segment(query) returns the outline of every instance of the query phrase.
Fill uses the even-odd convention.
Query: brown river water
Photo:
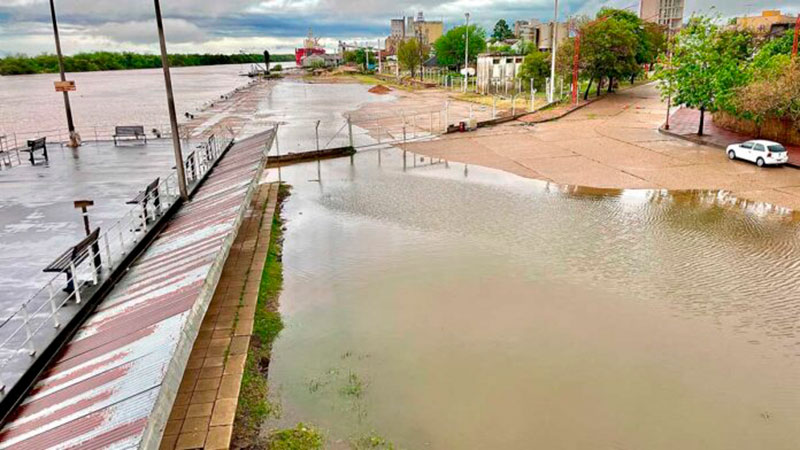
[[[117,125],[134,125],[139,124],[150,126],[168,123],[166,96],[162,69],[143,69],[139,70],[92,72],[68,74],[68,78],[76,81],[77,91],[70,93],[71,102],[76,130],[87,139],[92,137],[94,128],[111,129]],[[54,90],[53,82],[59,78],[57,74],[32,75],[0,77],[0,134],[20,133],[20,138],[26,138],[52,130],[66,130],[66,117],[64,112],[62,95]],[[177,113],[194,112],[206,103],[247,83],[249,78],[237,75],[249,68],[244,65],[224,65],[218,66],[172,68]]]
[[[266,428],[292,426],[300,421],[320,428],[329,448],[348,448],[366,436],[378,436],[402,449],[797,449],[800,445],[800,404],[797,323],[800,301],[800,234],[793,214],[743,202],[713,192],[607,191],[561,187],[493,170],[459,164],[434,164],[410,155],[404,172],[399,150],[382,150],[359,153],[351,166],[347,158],[322,163],[323,183],[308,182],[316,178],[315,163],[284,169],[281,176],[295,187],[285,207],[284,288],[280,301],[285,327],[274,346],[270,370],[271,395],[282,411]]]

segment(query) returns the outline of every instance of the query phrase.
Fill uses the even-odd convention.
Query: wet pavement
[[[501,169],[520,175],[564,184],[608,188],[701,189],[720,189],[749,200],[800,210],[800,172],[790,167],[767,168],[761,169],[748,162],[727,160],[725,153],[716,147],[697,144],[659,133],[658,128],[663,122],[666,110],[654,85],[650,84],[624,90],[595,102],[557,121],[531,125],[521,121],[462,134],[449,135],[434,141],[410,144],[407,148],[418,153]]]
[[[792,214],[713,191],[618,190],[569,187],[479,167],[408,154],[404,164],[400,150],[359,152],[352,166],[347,158],[322,162],[322,183],[309,182],[316,174],[315,163],[284,168],[282,177],[295,187],[283,210],[287,221],[283,255],[285,277],[280,309],[285,327],[274,344],[269,372],[270,390],[282,416],[266,424],[268,429],[304,423],[322,430],[328,448],[347,448],[377,436],[399,448],[698,449],[794,449],[800,438],[794,419],[800,414],[798,334],[800,273],[798,220]]]
[[[74,208],[73,200],[92,199],[95,204],[89,211],[92,227],[104,227],[118,220],[133,206],[125,204],[157,177],[164,177],[170,173],[174,164],[172,142],[167,140],[150,140],[147,145],[127,145],[116,147],[111,143],[88,143],[76,150],[56,145],[49,147],[49,163],[39,162],[34,167],[24,161],[22,165],[0,172],[0,255],[0,317],[4,317],[54,276],[41,270],[70,247],[80,241],[85,234],[80,211]]]

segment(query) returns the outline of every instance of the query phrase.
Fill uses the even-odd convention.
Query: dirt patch
[[[393,91],[389,88],[383,85],[377,85],[368,90],[370,91],[369,92],[374,94],[381,95],[385,95]]]

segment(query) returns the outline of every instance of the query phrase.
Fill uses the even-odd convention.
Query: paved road
[[[760,169],[751,163],[728,161],[723,151],[713,147],[695,144],[660,134],[657,129],[664,119],[666,108],[660,100],[654,85],[645,85],[623,91],[596,102],[558,121],[533,125],[517,122],[464,134],[450,135],[435,141],[408,144],[408,150],[426,155],[501,169],[524,176],[551,181],[559,184],[618,189],[635,188],[662,188],[676,190],[701,189],[729,191],[740,199],[766,203],[800,210],[800,171],[790,168],[774,168]]]

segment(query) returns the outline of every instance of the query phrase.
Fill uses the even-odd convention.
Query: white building
[[[477,81],[478,91],[483,93],[494,92],[505,92],[513,89],[514,84],[521,70],[524,57],[523,55],[513,55],[494,53],[487,53],[478,55],[477,62]]]
[[[664,26],[672,33],[680,29],[683,21],[684,7],[684,0],[640,0],[639,9],[639,17],[645,21],[654,22]]]

